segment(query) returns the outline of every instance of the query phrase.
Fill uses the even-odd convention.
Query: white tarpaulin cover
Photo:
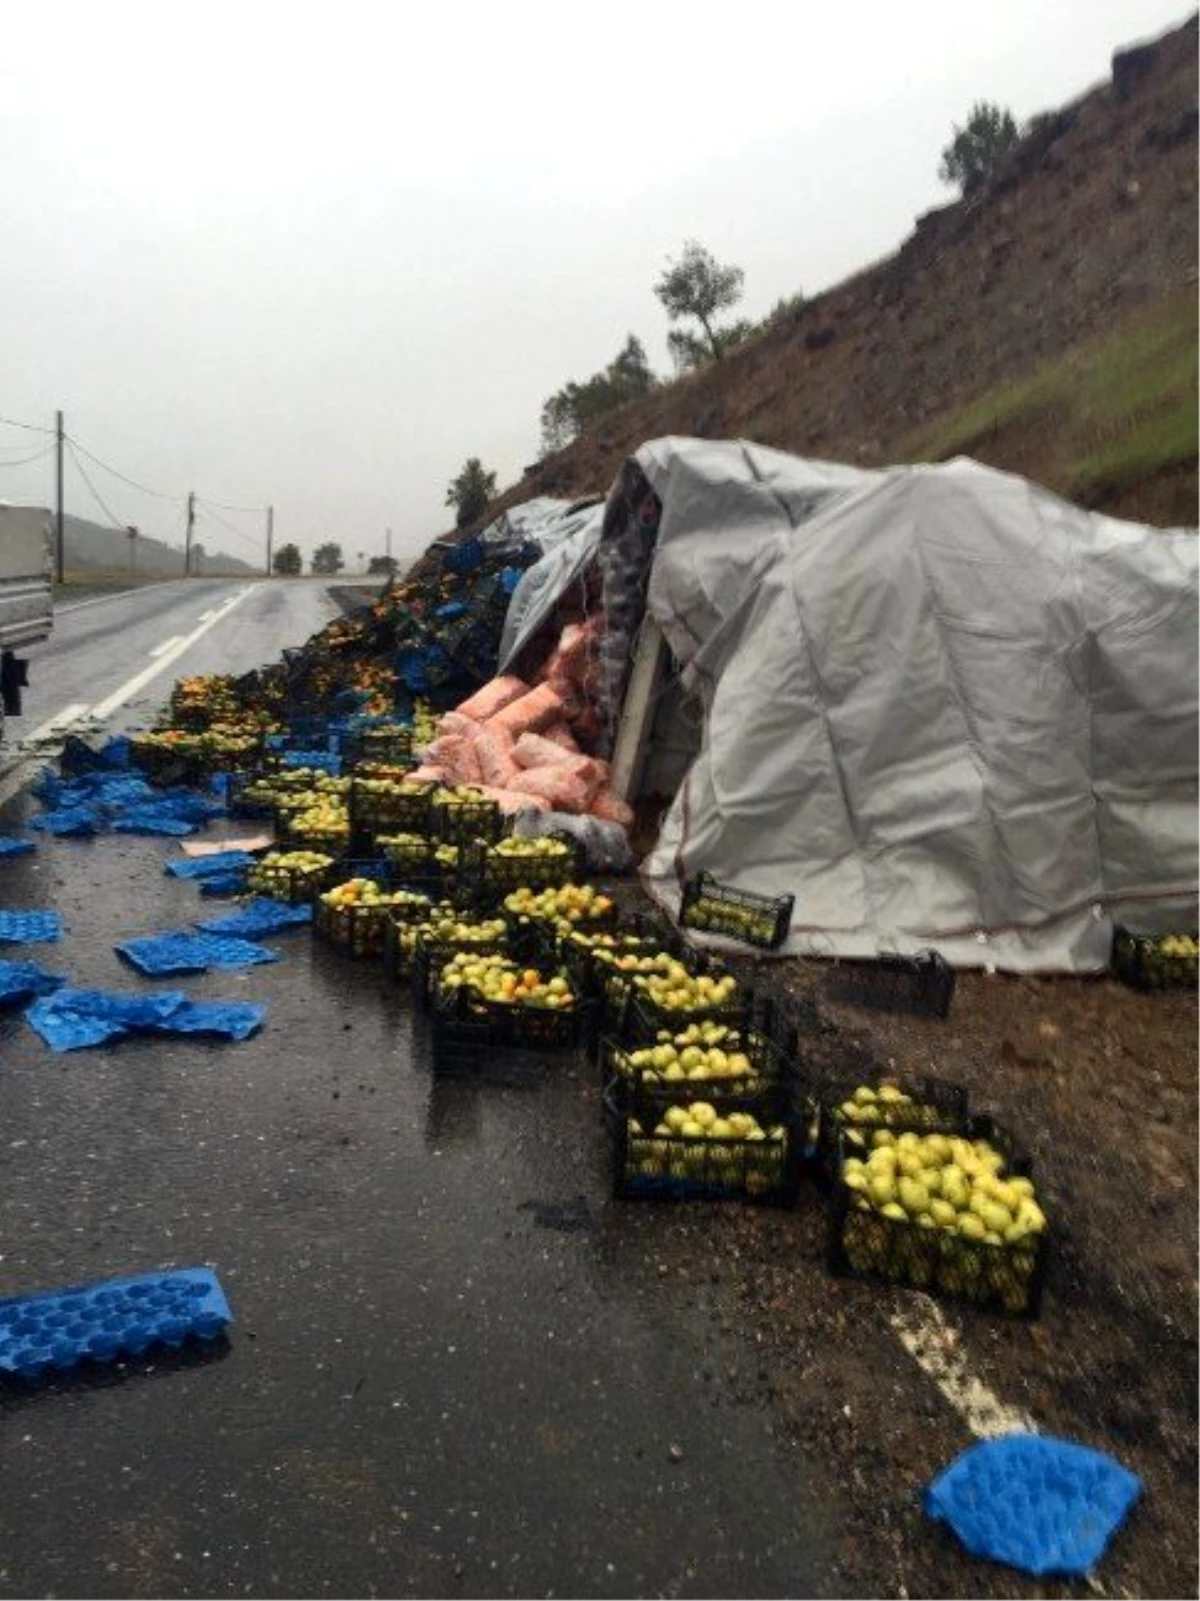
[[[1192,530],[1156,530],[1085,512],[1022,480],[967,461],[866,473],[742,444],[665,438],[645,445],[635,458],[664,504],[647,605],[705,706],[701,745],[643,869],[649,890],[674,907],[682,879],[702,869],[743,890],[797,896],[788,952],[860,956],[932,946],[953,963],[1015,970],[1093,971],[1107,965],[1114,921],[1139,929],[1195,926],[1197,866],[1197,541]]]

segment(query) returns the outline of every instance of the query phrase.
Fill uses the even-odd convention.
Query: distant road
[[[59,608],[52,638],[28,651],[30,687],[24,694],[23,717],[6,720],[4,741],[0,746],[0,774],[48,739],[76,726],[117,732],[146,722],[166,699],[173,681],[181,675],[215,672],[239,674],[277,659],[283,647],[299,646],[341,611],[329,594],[330,582],[279,579],[259,582],[231,579],[193,579],[141,587]]]

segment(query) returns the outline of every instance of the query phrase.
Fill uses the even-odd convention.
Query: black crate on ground
[[[750,1026],[754,1004],[754,993],[740,986],[731,1000],[706,1007],[683,1011],[663,1006],[652,999],[643,989],[633,985],[627,987],[623,996],[610,985],[608,991],[608,1014],[613,1026],[614,1037],[622,1044],[630,1046],[653,1042],[660,1030],[669,1031],[672,1035],[685,1029],[691,1023],[715,1022],[743,1029]],[[693,956],[693,968],[702,972],[722,970],[697,966]]]
[[[555,833],[548,836],[561,848],[553,855],[510,854],[503,849],[504,841],[490,842],[478,837],[463,844],[462,873],[464,884],[469,885],[474,897],[498,902],[511,892],[523,886],[537,890],[550,887],[555,888],[578,881],[583,874],[583,851],[577,841],[565,834]]]
[[[255,768],[228,773],[225,786],[225,799],[230,816],[239,819],[274,818],[277,811],[276,801],[279,791],[272,783],[276,775],[274,768],[260,766]]]
[[[847,1154],[866,1156],[871,1148],[874,1131],[883,1128],[897,1134],[902,1132],[964,1134],[970,1121],[969,1096],[965,1086],[928,1076],[915,1079],[899,1079],[883,1074],[871,1088],[888,1086],[912,1098],[910,1103],[887,1100],[868,1103],[875,1113],[856,1120],[839,1110],[864,1082],[843,1081],[835,1085],[827,1082],[818,1087],[819,1117],[817,1140],[817,1162],[822,1177],[831,1182],[836,1175],[843,1145]]]
[[[681,926],[738,940],[764,949],[773,950],[782,945],[788,936],[795,899],[794,895],[764,896],[720,884],[711,874],[701,871],[685,883],[679,918]]]
[[[1196,931],[1166,935],[1137,935],[1118,925],[1114,930],[1111,965],[1114,976],[1130,987],[1145,991],[1180,988],[1196,988],[1197,981]],[[1193,942],[1190,950],[1176,950],[1171,942],[1182,940]]]
[[[716,1138],[677,1131],[663,1132],[667,1107],[638,1102],[612,1085],[605,1091],[604,1104],[610,1147],[613,1196],[619,1199],[737,1201],[790,1206],[796,1198],[803,1162],[801,1129],[783,1090],[766,1092],[743,1108],[756,1118],[763,1137],[750,1137],[741,1133]],[[739,1108],[726,1105],[718,1110],[726,1118]]]
[[[393,784],[386,781],[352,775],[348,799],[351,831],[355,841],[374,841],[381,835],[410,832],[427,834],[432,826],[431,803],[436,785],[429,782]]]
[[[413,1000],[420,1010],[427,1011],[433,1003],[434,995],[443,968],[459,953],[466,952],[482,956],[492,954],[513,955],[508,933],[468,938],[439,938],[426,929],[417,934],[412,964]]]
[[[340,748],[344,766],[350,767],[365,763],[406,764],[413,760],[413,731],[410,726],[384,725],[379,727],[359,729],[340,735]]]
[[[390,901],[333,903],[321,897],[316,903],[314,911],[314,927],[317,934],[328,943],[356,958],[378,958],[384,955],[387,932],[400,908]],[[427,913],[429,904],[400,903],[416,917]],[[374,874],[348,876],[372,876],[388,894],[396,887]],[[336,882],[345,883],[347,878],[339,871]]]
[[[436,991],[430,1012],[433,1067],[438,1072],[466,1072],[484,1068],[495,1053],[518,1053],[524,1056],[558,1054],[575,1049],[581,1037],[583,1004],[567,1009],[506,1005],[488,1002],[461,987],[450,992]]]
[[[332,883],[337,869],[336,861],[331,858],[324,865],[309,867],[283,866],[263,860],[259,861],[247,873],[246,887],[252,893],[292,904],[310,903]]]
[[[886,955],[870,960],[849,960],[839,964],[830,985],[831,998],[860,1006],[933,1018],[945,1018],[949,1012],[956,984],[956,971],[936,952],[930,949],[911,956]]]
[[[147,780],[161,787],[184,786],[197,787],[205,782],[211,768],[197,734],[179,742],[164,742],[154,739],[143,739],[136,736],[130,741],[130,751],[132,759]]]
[[[442,842],[463,845],[477,839],[492,841],[498,840],[504,832],[504,820],[498,804],[483,797],[478,801],[450,803],[435,798],[432,805],[432,817],[433,831]]]
[[[388,860],[395,874],[405,882],[450,899],[457,884],[459,870],[457,860],[439,860],[438,851],[454,850],[458,847],[444,847],[439,841],[426,837],[410,840],[389,839],[386,835],[376,839],[374,848]]]
[[[1039,1314],[1046,1275],[1050,1240],[1045,1231],[1029,1234],[1017,1244],[995,1244],[938,1228],[923,1227],[908,1219],[887,1216],[869,1205],[839,1177],[832,1186],[828,1206],[827,1266],[834,1275],[872,1280],[969,1302],[981,1308],[1032,1319]],[[1031,1177],[1030,1164],[1003,1129],[989,1118],[972,1118],[967,1137],[986,1139],[1005,1156],[1008,1176]]]
[[[711,1099],[720,1102],[747,1103],[768,1090],[784,1090],[790,1105],[800,1092],[801,1074],[798,1040],[794,1036],[783,1046],[755,1028],[732,1028],[725,1024],[728,1034],[715,1046],[727,1055],[746,1057],[748,1071],[728,1077],[670,1078],[667,1068],[633,1061],[641,1052],[654,1050],[669,1042],[656,1041],[641,1045],[625,1045],[610,1037],[603,1040],[599,1053],[604,1082],[655,1105],[688,1096],[697,1100]],[[684,1044],[675,1046],[677,1053],[693,1049],[708,1051],[709,1046]]]
[[[335,856],[344,856],[349,850],[351,841],[348,823],[343,827],[333,826],[316,828],[298,821],[299,814],[294,811],[282,811],[277,814],[275,826],[276,843],[282,849],[320,852]]]
[[[400,983],[407,984],[413,977],[419,935],[433,918],[456,914],[456,909],[448,902],[439,900],[434,896],[428,911],[422,915],[413,915],[409,906],[397,907],[386,923],[382,956],[384,968],[388,975]],[[424,893],[432,893],[420,885],[411,886]]]

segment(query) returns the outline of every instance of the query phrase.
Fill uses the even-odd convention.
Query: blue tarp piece
[[[64,977],[53,973],[32,962],[11,961],[0,959],[0,1007],[22,1004],[37,997],[50,993],[62,986],[66,981]]]
[[[218,897],[238,894],[246,889],[248,868],[238,870],[222,871],[200,881],[200,895],[207,897]]]
[[[25,1019],[53,1050],[66,1051],[104,1043],[134,1032],[151,1030],[189,1001],[184,991],[166,991],[146,996],[64,987],[54,994],[35,1002],[25,1013]]]
[[[204,1000],[188,1002],[172,1014],[160,1027],[160,1031],[225,1037],[237,1041],[245,1040],[260,1028],[266,1015],[266,1007],[248,1002],[221,1002]]]
[[[92,837],[103,825],[103,817],[98,808],[87,806],[74,806],[54,809],[37,815],[29,820],[28,826],[35,830],[48,832],[59,837]]]
[[[58,773],[50,767],[44,767],[31,784],[30,789],[33,796],[47,805],[53,806],[57,801],[63,786],[63,781]]]
[[[191,1335],[205,1342],[219,1337],[233,1317],[216,1275],[206,1267],[141,1274],[0,1300],[0,1372],[33,1377],[49,1369],[64,1372],[85,1359],[109,1361],[120,1355],[137,1357],[157,1342],[176,1349]]]
[[[448,620],[461,616],[466,613],[467,609],[466,603],[460,600],[448,602],[435,610],[432,616]]]
[[[972,1554],[1007,1564],[1034,1575],[1086,1575],[1094,1568],[1142,1490],[1141,1481],[1108,1455],[1063,1439],[1029,1434],[1015,1434],[981,1442],[963,1453],[931,1483],[924,1497],[928,1516],[947,1522]]]
[[[229,970],[279,960],[281,953],[239,938],[185,931],[130,939],[116,945],[116,951],[146,976],[156,977],[211,970]]]
[[[34,841],[14,837],[6,835],[0,835],[0,858],[12,857],[34,851],[36,847]]]
[[[242,1040],[259,1028],[265,1016],[264,1007],[244,1002],[192,1001],[185,991],[164,991],[147,996],[65,988],[36,1002],[24,1013],[26,1021],[52,1049],[62,1052],[98,1045],[138,1033],[154,1032],[207,1034]]]
[[[58,912],[37,910],[28,911],[0,910],[0,942],[19,943],[56,942],[61,936],[61,920]]]
[[[309,925],[313,920],[313,909],[311,905],[292,905],[262,897],[255,899],[239,911],[197,923],[196,927],[204,933],[219,935],[233,935],[250,939],[295,927]]]
[[[132,809],[112,824],[114,831],[123,833],[172,837],[184,837],[197,832],[200,825],[185,821],[152,807]]]
[[[165,864],[164,872],[174,877],[189,879],[203,879],[235,870],[246,870],[254,864],[255,858],[251,853],[239,850],[220,851],[203,857],[173,859]]]

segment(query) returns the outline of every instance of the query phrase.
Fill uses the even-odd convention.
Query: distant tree
[[[298,546],[293,543],[287,543],[278,548],[274,555],[272,565],[274,571],[278,574],[288,576],[299,576],[302,571],[302,557]]]
[[[668,263],[668,269],[654,286],[654,292],[664,306],[672,323],[695,317],[703,330],[704,340],[694,333],[681,340],[674,329],[667,338],[677,364],[697,365],[696,356],[704,350],[706,359],[719,359],[729,347],[729,330],[722,331],[714,325],[715,315],[737,303],[741,299],[744,273],[740,267],[719,264],[711,254],[695,240],[688,240],[680,261]]]
[[[383,575],[391,576],[396,573],[398,566],[397,558],[376,555],[371,557],[367,569],[368,576]]]
[[[954,126],[952,139],[942,152],[939,178],[946,184],[957,185],[964,195],[991,175],[1000,159],[1020,138],[1017,124],[1008,110],[986,101],[979,101],[974,105],[964,127]]]
[[[345,566],[341,545],[333,542],[327,542],[317,547],[312,557],[311,566],[313,574],[326,575],[334,575],[342,570]]]
[[[605,415],[628,401],[647,393],[654,387],[656,380],[649,366],[644,347],[635,335],[629,334],[625,345],[608,367],[581,383],[570,382],[544,403],[541,418],[543,456],[563,447]]]
[[[469,458],[460,473],[449,485],[446,496],[446,504],[456,507],[456,526],[461,529],[473,522],[483,514],[496,489],[496,474],[487,472],[479,458]]]

